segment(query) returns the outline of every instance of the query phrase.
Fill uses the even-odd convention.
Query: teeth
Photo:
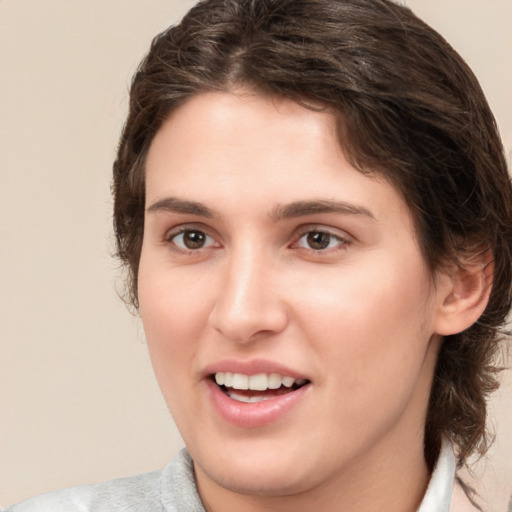
[[[233,374],[229,372],[226,372],[224,375],[224,385],[227,387],[232,387],[233,379]]]
[[[249,377],[246,375],[235,373],[234,375],[233,373],[233,378],[231,387],[235,389],[244,390],[250,389],[249,388]]]
[[[287,387],[291,387],[295,381],[296,380],[291,377],[284,377],[282,380],[284,386]]]
[[[253,396],[249,397],[241,395],[238,394],[234,392],[230,392],[229,394],[230,398],[240,402],[247,403],[256,403],[267,400],[271,399],[271,397],[259,396]]]
[[[249,376],[244,374],[227,372],[217,372],[215,375],[215,380],[218,385],[241,390],[247,390],[264,391],[268,389],[277,389],[282,386],[289,388],[296,384],[300,386],[306,383],[306,379],[298,379],[288,376],[282,376],[276,373],[266,374],[262,373]]]
[[[268,376],[265,374],[257,374],[249,377],[249,389],[254,390],[258,390],[263,391],[267,389],[268,389]]]
[[[268,388],[271,389],[277,389],[281,386],[282,382],[282,378],[279,374],[273,373],[268,376]]]

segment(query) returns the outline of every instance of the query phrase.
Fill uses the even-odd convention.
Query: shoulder
[[[116,511],[131,512],[146,512],[163,510],[160,504],[159,493],[161,472],[157,471],[152,473],[119,479],[94,485],[82,486],[44,494],[8,508],[4,512],[112,512]]]
[[[177,512],[186,510],[188,512],[205,512],[198,493],[195,481],[193,464],[188,452],[184,449],[163,470],[136,476],[118,479],[94,485],[77,487],[42,495],[17,505],[8,508],[2,512],[165,512]]]

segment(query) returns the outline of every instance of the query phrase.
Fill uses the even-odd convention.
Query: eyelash
[[[347,246],[351,244],[351,239],[347,236],[342,236],[327,229],[311,227],[308,227],[302,231],[297,239],[290,247],[297,247],[316,254],[329,254],[340,250],[344,250]],[[325,247],[316,249],[311,247],[301,246],[300,241],[312,235],[323,235],[328,237],[328,245]],[[336,243],[334,247],[330,245],[333,239]]]
[[[307,227],[302,230],[297,238],[289,246],[291,249],[296,248],[310,252],[314,254],[327,254],[345,249],[351,242],[350,237],[345,237],[326,229],[311,227]],[[220,244],[203,229],[191,227],[180,227],[177,231],[173,231],[167,234],[165,238],[165,242],[170,245],[172,249],[178,252],[192,254],[204,249],[220,247]],[[194,248],[186,247],[182,240],[181,246],[177,242],[178,237],[183,237],[187,234],[193,234],[198,235],[205,240],[204,244]],[[309,246],[301,245],[301,241],[309,237],[319,235],[328,236],[326,247],[314,248]],[[307,243],[311,244],[315,240],[309,240]],[[335,247],[330,245],[335,240]],[[321,238],[317,242],[322,243]]]
[[[185,253],[194,253],[202,249],[207,249],[213,246],[217,243],[214,238],[209,235],[204,229],[202,229],[191,227],[183,227],[175,231],[168,233],[165,238],[165,242],[169,244],[174,251]],[[179,236],[183,237],[187,234],[194,234],[203,236],[206,241],[206,245],[202,245],[199,247],[194,248],[186,247],[183,243],[183,246],[178,245],[176,240]]]

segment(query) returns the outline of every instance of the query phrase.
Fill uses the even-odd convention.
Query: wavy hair
[[[193,7],[180,23],[157,35],[134,77],[131,88],[129,113],[120,141],[113,177],[114,219],[118,255],[129,271],[129,301],[137,308],[137,275],[143,235],[144,205],[144,162],[153,137],[165,119],[190,97],[204,91],[229,91],[243,84],[263,94],[289,98],[305,106],[322,104],[337,116],[340,147],[358,171],[383,175],[401,192],[415,219],[422,253],[432,272],[448,261],[461,266],[480,250],[493,253],[494,273],[489,303],[479,321],[462,333],[445,337],[436,366],[425,426],[425,457],[431,468],[437,456],[442,434],[451,438],[457,445],[460,465],[474,452],[484,453],[487,445],[486,424],[486,398],[497,386],[496,356],[503,336],[503,327],[511,302],[512,264],[512,192],[504,152],[493,116],[473,72],[445,40],[409,10],[388,0],[203,0]]]

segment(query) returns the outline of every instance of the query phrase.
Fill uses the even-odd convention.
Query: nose
[[[249,250],[233,256],[227,261],[218,281],[218,290],[214,305],[209,316],[209,324],[226,338],[238,343],[247,344],[267,336],[271,336],[283,331],[288,322],[288,312],[284,301],[281,296],[277,285],[278,269],[272,266],[271,262],[253,251]]]

